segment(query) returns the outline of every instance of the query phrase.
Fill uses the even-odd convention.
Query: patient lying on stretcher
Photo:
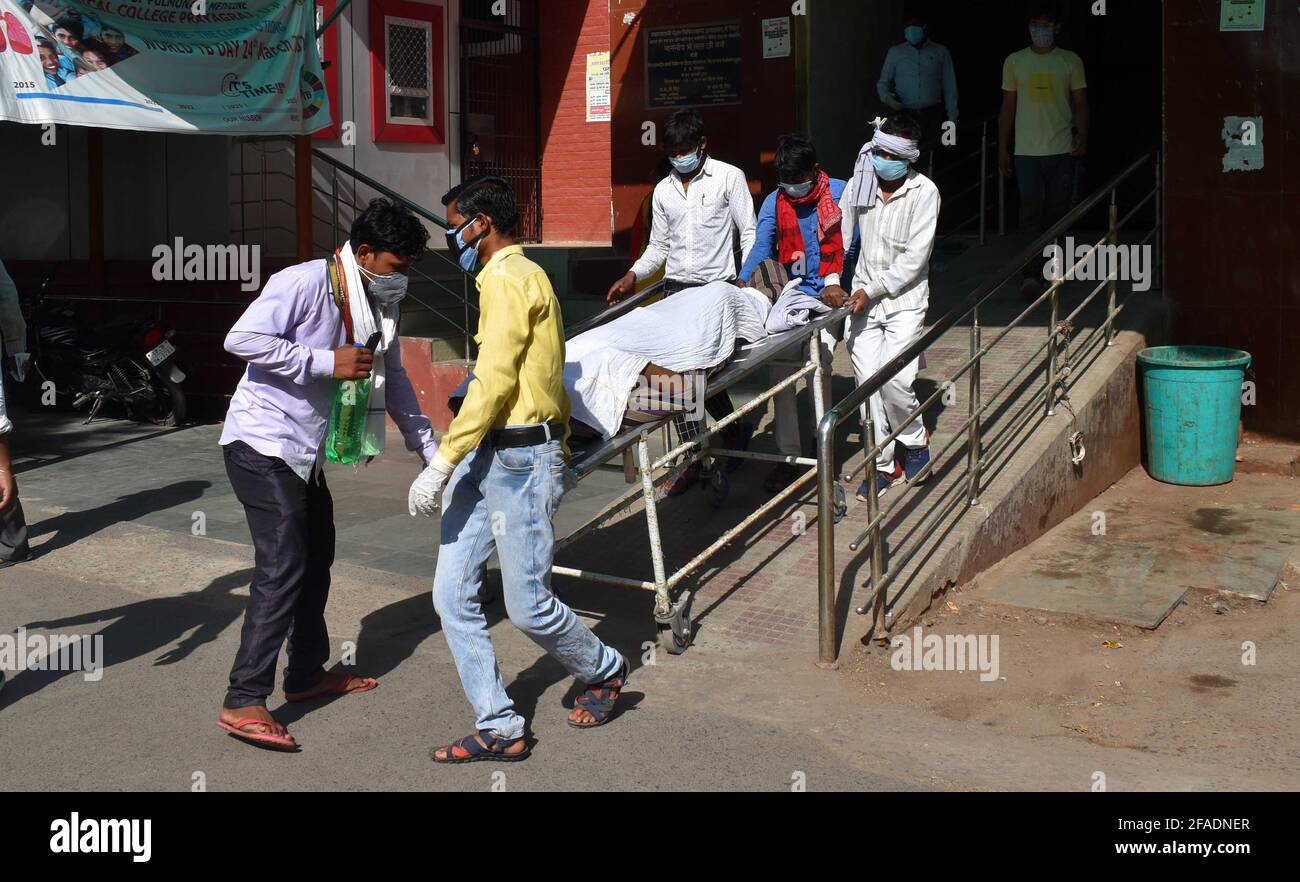
[[[572,408],[571,428],[575,441],[596,436],[608,439],[619,432],[626,419],[644,421],[679,412],[702,412],[704,391],[708,376],[725,366],[741,343],[756,343],[768,336],[766,324],[774,296],[754,288],[740,288],[728,282],[719,282],[685,289],[650,306],[637,309],[567,341],[564,380]]]

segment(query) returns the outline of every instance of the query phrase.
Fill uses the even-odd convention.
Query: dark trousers
[[[693,440],[703,434],[703,420],[691,420],[685,415],[674,416],[674,424],[680,443]],[[734,406],[728,394],[724,392],[705,401],[705,411],[716,420],[720,420],[734,413]],[[672,296],[689,287],[697,287],[704,283],[682,281],[666,279],[664,283],[664,297]]]
[[[244,507],[255,550],[255,567],[237,655],[230,676],[230,683],[224,706],[230,709],[264,704],[274,688],[276,662],[281,648],[288,639],[288,662],[284,679],[285,692],[306,691],[319,681],[330,650],[324,615],[335,548],[335,534],[332,499],[323,475],[309,482],[296,475],[282,460],[262,455],[240,441],[224,447],[226,470],[237,497]]]
[[[15,562],[26,559],[30,554],[27,525],[21,503],[16,501],[14,506],[0,517],[0,561]]]
[[[1073,201],[1077,160],[1068,154],[1052,156],[1029,156],[1017,155],[1014,160],[1015,170],[1020,196],[1020,230],[1025,233],[1045,232],[1063,218],[1070,208]],[[1041,279],[1043,266],[1048,262],[1044,259],[1035,261],[1026,268],[1025,275]]]

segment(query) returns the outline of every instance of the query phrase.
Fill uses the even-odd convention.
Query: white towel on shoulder
[[[353,329],[353,343],[363,345],[377,332],[382,332],[382,338],[375,350],[371,376],[371,388],[367,409],[366,434],[378,455],[383,453],[387,431],[387,421],[385,401],[385,364],[384,353],[392,346],[397,344],[397,332],[400,307],[397,303],[387,307],[375,305],[367,294],[350,243],[346,241],[339,252],[339,265],[346,286]]]

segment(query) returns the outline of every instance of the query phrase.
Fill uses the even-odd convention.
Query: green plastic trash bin
[[[1251,354],[1237,349],[1196,346],[1171,346],[1146,349],[1138,354],[1144,393],[1149,472],[1156,480],[1177,485],[1206,486],[1229,483],[1234,474],[1245,371],[1251,362]]]

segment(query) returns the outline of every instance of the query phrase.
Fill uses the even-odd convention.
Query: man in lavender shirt
[[[268,712],[265,701],[274,689],[276,659],[287,637],[286,699],[292,701],[371,690],[378,681],[354,676],[343,669],[324,670],[330,653],[324,614],[335,547],[332,499],[322,471],[327,426],[335,381],[369,377],[373,353],[348,345],[343,316],[330,287],[326,260],[313,260],[276,273],[227,336],[224,347],[249,365],[233,396],[221,440],[228,476],[245,510],[255,549],[256,563],[238,651],[220,716],[220,726],[235,737],[267,747],[294,750],[298,744]],[[426,246],[428,233],[412,212],[389,200],[377,199],[357,218],[348,237],[369,306],[394,303],[405,294],[406,271]],[[400,347],[392,344],[384,354],[386,409],[404,436],[407,448],[429,462],[438,446],[401,363]]]

